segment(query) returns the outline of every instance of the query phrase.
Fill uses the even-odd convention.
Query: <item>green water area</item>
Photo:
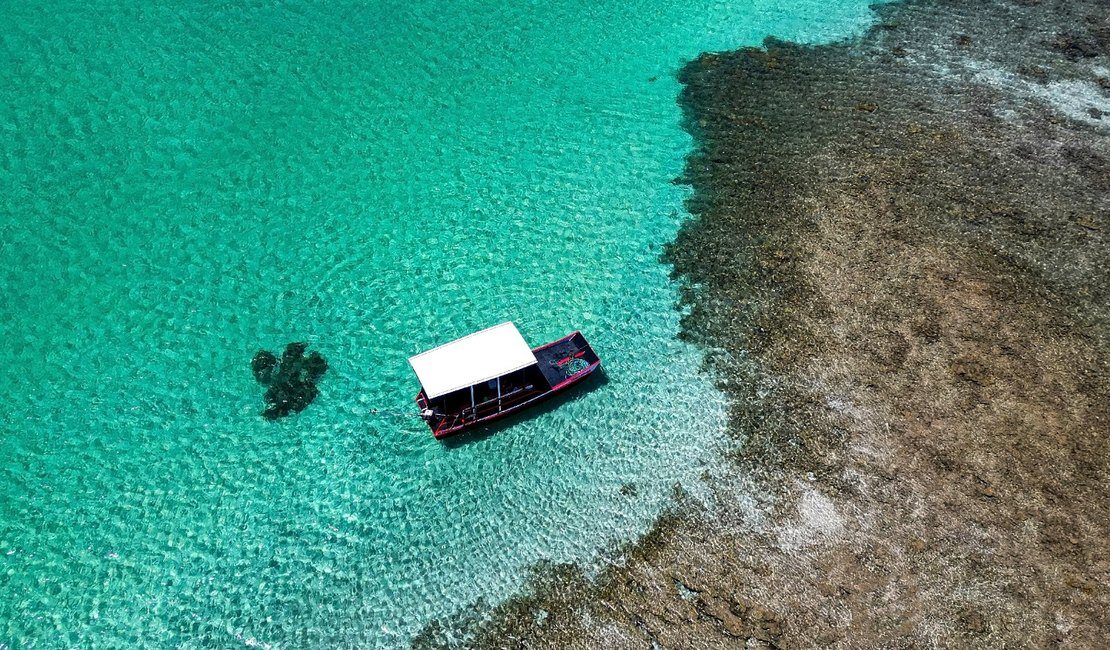
[[[6,3],[0,37],[0,386],[0,648],[403,647],[422,626],[481,598],[494,603],[518,590],[529,566],[540,560],[592,563],[604,550],[642,535],[679,483],[694,492],[727,443],[722,397],[700,371],[700,352],[677,340],[676,288],[657,256],[684,218],[685,188],[672,184],[693,144],[682,126],[675,72],[700,52],[760,43],[767,34],[810,42],[845,38],[867,27],[869,0],[528,1],[210,2],[65,0]],[[406,357],[456,337],[509,319],[534,346],[581,328],[603,359],[607,378],[494,433],[444,445],[413,414],[416,383]],[[271,422],[249,364],[258,349],[278,351],[299,340],[328,359],[317,397],[303,412]]]

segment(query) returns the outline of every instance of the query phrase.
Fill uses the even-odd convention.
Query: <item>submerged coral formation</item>
[[[682,104],[698,146],[681,181],[692,185],[691,219],[665,254],[683,285],[683,336],[705,347],[708,369],[731,399],[734,475],[716,483],[714,501],[682,505],[595,580],[569,568],[541,572],[526,594],[460,623],[467,645],[482,647],[728,648],[733,647],[1103,647],[1110,634],[1110,438],[1110,280],[1110,16],[1104,0],[982,1],[920,0],[879,6],[879,23],[857,42],[810,47],[769,39],[764,47],[701,56],[684,67]],[[451,622],[439,622],[418,639],[421,646],[457,645]],[[752,510],[732,486],[750,481],[767,500]]]
[[[251,361],[252,372],[256,380],[267,388],[263,398],[268,407],[261,413],[266,419],[273,420],[304,410],[317,396],[319,391],[316,385],[326,372],[328,367],[326,360],[316,350],[305,356],[307,344],[298,342],[287,344],[280,360],[271,352],[264,350],[258,351]]]

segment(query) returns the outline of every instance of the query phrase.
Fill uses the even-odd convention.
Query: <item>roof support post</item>
[[[472,414],[476,419],[476,409],[475,398],[474,387],[472,384],[470,387],[471,406],[472,410]]]
[[[502,407],[501,404],[501,395],[502,397],[501,388],[501,377],[497,377],[497,390],[498,408],[498,412],[500,412]]]

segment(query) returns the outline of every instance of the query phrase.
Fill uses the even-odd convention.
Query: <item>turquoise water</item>
[[[692,143],[680,127],[676,68],[699,52],[757,43],[767,34],[803,40],[841,39],[867,25],[869,0],[546,2],[163,2],[7,3],[0,38],[0,378],[6,399],[0,423],[0,647],[398,647],[424,624],[482,596],[493,602],[519,587],[525,567],[540,559],[589,561],[600,550],[643,532],[679,482],[694,487],[724,443],[722,398],[698,372],[698,352],[676,341],[675,291],[656,255],[683,218],[684,189],[670,184]],[[405,360],[412,353],[503,320],[513,320],[534,345],[581,327],[604,359],[608,381],[490,436],[451,446],[435,442],[416,418],[375,415],[374,409],[411,412],[416,383]],[[299,415],[273,424],[260,418],[262,392],[248,370],[252,354],[295,340],[310,341],[332,364],[316,402]]]

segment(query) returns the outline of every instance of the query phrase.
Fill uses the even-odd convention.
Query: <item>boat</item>
[[[581,382],[600,367],[600,359],[579,330],[537,348],[531,348],[512,322],[505,322],[458,339],[412,357],[408,360],[422,386],[415,399],[421,416],[437,439],[448,437],[526,409]]]

